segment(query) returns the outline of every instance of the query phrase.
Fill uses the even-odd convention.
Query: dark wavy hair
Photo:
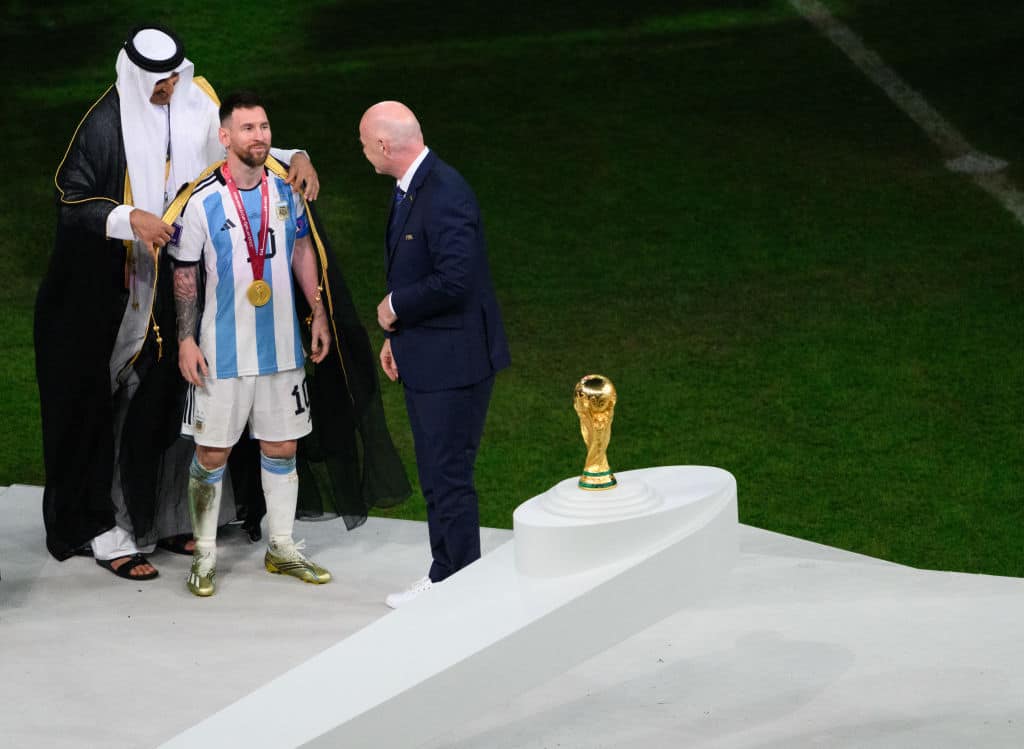
[[[219,115],[222,126],[226,120],[230,118],[234,110],[239,109],[249,109],[259,107],[266,109],[261,99],[256,93],[250,91],[237,91],[229,94],[223,99],[219,109]]]

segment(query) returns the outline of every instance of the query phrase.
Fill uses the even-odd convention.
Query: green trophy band
[[[587,448],[587,454],[584,469],[578,483],[579,487],[586,490],[598,490],[609,489],[616,486],[617,482],[607,460],[607,449],[610,439],[612,423],[617,394],[613,383],[604,375],[592,374],[583,377],[574,388],[574,409],[579,417],[582,436]]]

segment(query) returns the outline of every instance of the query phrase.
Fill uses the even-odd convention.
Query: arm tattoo
[[[178,337],[179,342],[191,337],[195,338],[198,320],[198,295],[197,290],[198,268],[196,264],[187,266],[175,267],[173,281]]]

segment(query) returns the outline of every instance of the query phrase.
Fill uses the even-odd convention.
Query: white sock
[[[266,502],[269,542],[272,548],[293,545],[292,537],[298,492],[298,480],[295,457],[287,458],[272,458],[261,453],[261,477]]]
[[[197,552],[216,555],[216,539],[224,466],[216,469],[205,469],[194,455],[189,471],[188,498]]]

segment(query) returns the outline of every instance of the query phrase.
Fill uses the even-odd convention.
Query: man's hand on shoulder
[[[312,201],[316,200],[319,190],[319,182],[318,175],[306,153],[298,152],[292,157],[289,167],[286,183],[290,185],[296,194],[300,193],[300,187],[304,186],[302,193],[306,200]]]
[[[173,235],[173,227],[165,223],[157,216],[144,210],[136,208],[131,211],[129,216],[132,230],[136,237],[145,244],[158,247],[164,247]]]

